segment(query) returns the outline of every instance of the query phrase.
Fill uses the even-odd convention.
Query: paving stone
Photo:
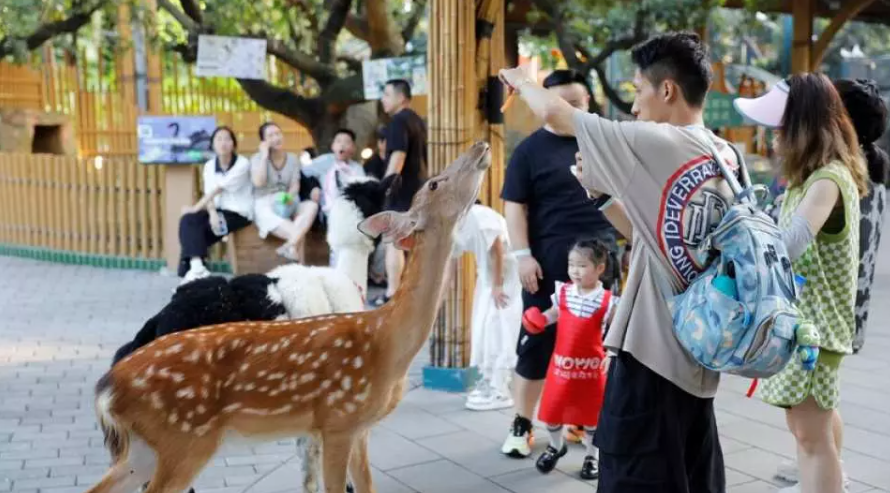
[[[467,493],[488,492],[495,493],[508,492],[508,490],[447,460],[439,460],[388,471],[388,474],[400,482],[415,490],[427,493]]]

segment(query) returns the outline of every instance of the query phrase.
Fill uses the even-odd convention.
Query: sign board
[[[403,57],[369,60],[363,61],[363,75],[364,95],[366,99],[371,100],[381,99],[386,81],[393,79],[406,79],[411,85],[412,95],[427,94],[427,69],[425,56],[416,56],[414,57]]]
[[[721,93],[714,91],[710,91],[707,96],[704,108],[704,123],[707,128],[736,127],[745,125],[743,116],[734,108],[733,101],[738,97],[737,95]]]
[[[216,118],[212,116],[140,116],[137,121],[138,161],[143,164],[185,164],[204,163],[213,156],[210,138],[216,126]]]
[[[232,37],[209,35],[200,35],[198,42],[198,54],[196,68],[196,75],[200,77],[230,77],[244,79],[265,79],[267,40],[261,39]]]

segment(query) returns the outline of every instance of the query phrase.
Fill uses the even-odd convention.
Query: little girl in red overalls
[[[582,479],[591,480],[598,478],[598,452],[592,441],[603,400],[605,385],[606,353],[603,344],[603,337],[617,300],[610,291],[604,289],[600,279],[606,268],[609,254],[608,247],[598,240],[581,240],[574,245],[569,253],[568,272],[571,283],[557,283],[553,299],[553,306],[543,313],[537,308],[530,308],[524,313],[523,324],[530,333],[538,333],[553,322],[557,322],[556,342],[546,378],[538,418],[547,425],[551,443],[536,462],[537,470],[546,474],[554,469],[559,459],[568,452],[562,427],[567,423],[583,425],[586,435],[586,455],[580,475]]]

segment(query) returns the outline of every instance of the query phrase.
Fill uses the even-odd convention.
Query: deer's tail
[[[125,428],[116,420],[112,412],[112,406],[114,397],[113,390],[113,380],[110,370],[97,382],[95,393],[96,393],[95,406],[99,425],[103,432],[105,444],[111,455],[114,463],[116,463],[127,456],[129,445],[129,434]]]

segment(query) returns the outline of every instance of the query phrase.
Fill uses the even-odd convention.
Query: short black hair
[[[585,237],[577,240],[573,245],[571,250],[576,250],[583,251],[591,262],[595,265],[607,264],[609,255],[609,247],[602,240],[595,238],[589,238]]]
[[[343,134],[348,135],[355,143],[356,139],[356,134],[351,130],[347,128],[340,128],[335,131],[335,132],[333,136],[335,139],[338,135]]]
[[[680,88],[687,103],[695,107],[702,107],[712,80],[712,73],[708,50],[697,34],[690,32],[673,32],[655,36],[633,48],[631,52],[631,58],[642,74],[655,86],[667,79],[674,81]]]
[[[227,126],[218,126],[213,132],[210,137],[211,146],[217,134],[222,131],[227,132],[230,136],[233,143],[233,152],[236,152],[238,145],[237,138],[233,130]]]
[[[389,79],[384,85],[392,86],[394,90],[398,93],[403,95],[406,99],[410,100],[412,99],[412,95],[410,83],[404,79]]]
[[[260,125],[258,132],[259,133],[259,137],[261,141],[264,141],[265,133],[266,130],[270,127],[275,126],[273,127],[278,127],[280,130],[280,126],[274,122],[271,121],[267,121]]]
[[[581,73],[573,69],[560,69],[552,72],[543,80],[543,87],[548,88],[572,84],[575,83],[581,84],[587,90],[588,94],[592,94],[587,78]]]
[[[386,140],[386,126],[384,125],[379,125],[376,130],[375,134],[378,141],[381,140]]]

